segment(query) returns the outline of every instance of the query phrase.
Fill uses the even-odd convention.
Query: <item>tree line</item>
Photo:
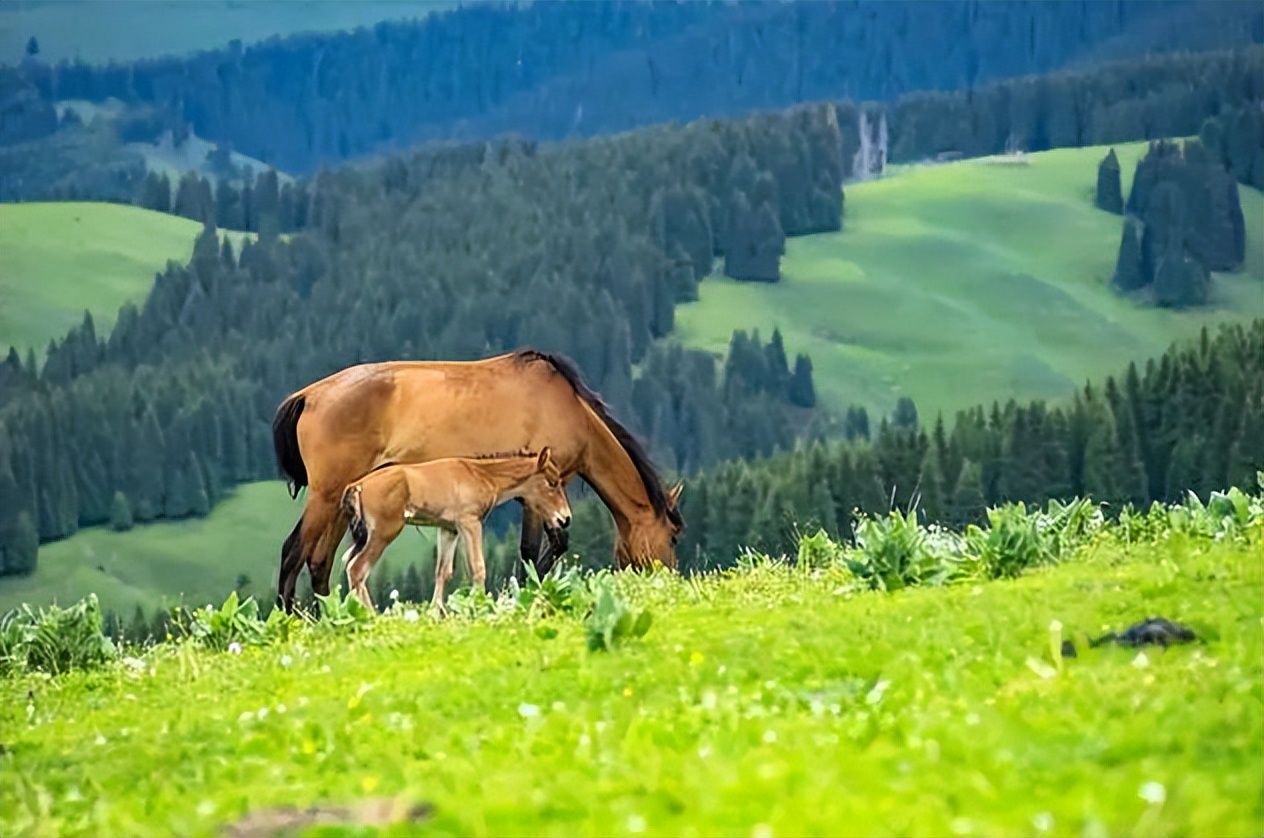
[[[917,7],[886,3],[641,3],[597,4],[537,3],[522,7],[478,4],[412,21],[386,22],[344,33],[302,35],[172,57],[102,65],[25,62],[43,99],[107,99],[168,109],[206,139],[225,144],[283,170],[298,173],[387,148],[432,139],[481,139],[514,130],[540,140],[611,133],[649,124],[739,113],[843,96],[859,101],[889,101],[915,90],[974,90],[996,79],[1055,70],[1077,60],[1141,56],[1158,49],[1206,49],[1206,31],[1215,25],[1213,43],[1234,47],[1261,42],[1258,7],[1246,2],[1222,2],[1210,13],[1203,4],[1133,0],[1077,4],[957,1]],[[1184,22],[1151,43],[1146,30],[1179,17]]]
[[[313,178],[323,167],[450,135],[441,130],[403,129],[395,119],[451,119],[465,141],[515,134],[538,140],[621,130],[651,123],[806,101],[833,102],[842,127],[844,177],[862,177],[888,162],[906,162],[943,155],[980,156],[1017,148],[1030,150],[1196,135],[1208,118],[1224,119],[1260,103],[1264,48],[1245,46],[1216,52],[1151,54],[1040,75],[1016,75],[1046,69],[1017,62],[1007,71],[945,86],[924,79],[891,95],[858,89],[837,74],[793,97],[744,98],[760,75],[743,75],[742,95],[728,96],[687,76],[688,95],[663,98],[681,111],[665,114],[656,106],[635,108],[608,92],[620,85],[600,87],[600,95],[578,90],[550,93],[546,102],[533,99],[510,119],[444,115],[431,98],[410,95],[376,120],[376,104],[356,103],[359,97],[406,90],[426,73],[423,62],[411,61],[390,86],[375,84],[345,90],[351,76],[339,75],[333,87],[339,101],[320,105],[319,131],[286,87],[263,93],[236,90],[252,73],[233,68],[255,52],[202,53],[197,59],[169,59],[170,88],[137,81],[163,62],[100,67],[32,64],[0,69],[0,90],[11,89],[12,107],[0,122],[0,200],[84,199],[146,202],[143,159],[120,144],[168,139],[177,146],[194,131],[216,142],[218,156],[238,149],[283,170]],[[73,94],[96,102],[114,94],[129,105],[123,115],[84,126],[68,108],[59,119],[53,101]],[[601,129],[553,131],[537,121],[592,113],[608,102],[627,109],[625,116]],[[200,117],[197,91],[171,92],[203,83],[222,118]],[[988,14],[1049,15],[1071,21],[1065,5],[1038,4],[1027,12],[989,10]],[[388,53],[370,53],[356,72],[380,77],[392,60]],[[955,4],[945,3],[918,10],[915,25],[905,21],[897,31],[914,30]],[[816,3],[797,11],[792,4],[776,14],[827,15],[835,4]],[[910,13],[897,3],[874,7],[895,20]],[[321,72],[337,63],[334,52],[320,51]],[[871,49],[844,54],[833,48],[826,52],[848,62]],[[1084,14],[1100,14],[1112,4],[1083,4]],[[362,142],[329,138],[347,133],[367,132]],[[276,143],[295,143],[292,156],[275,152]],[[232,190],[242,189],[226,167],[220,167]],[[270,95],[285,95],[285,104],[265,105]],[[320,76],[305,69],[299,88]],[[857,157],[862,148],[875,153],[865,164]],[[575,15],[599,14],[579,4]],[[967,28],[987,31],[977,19]],[[767,215],[747,222],[767,225]]]
[[[1193,490],[1205,500],[1210,492],[1234,486],[1249,490],[1264,464],[1264,318],[1247,326],[1225,326],[1189,345],[1174,345],[1159,358],[1076,392],[1065,404],[999,402],[958,412],[950,425],[939,416],[931,427],[901,427],[883,419],[869,440],[817,442],[761,461],[724,463],[691,478],[681,504],[687,525],[678,553],[686,571],[731,566],[743,545],[775,554],[795,552],[798,534],[822,528],[837,538],[852,538],[853,509],[881,515],[891,508],[917,508],[920,519],[956,528],[981,521],[985,508],[1009,501],[1036,503],[1088,496],[1114,514],[1126,504],[1145,509],[1154,501],[1174,502]],[[609,536],[589,522],[590,534],[575,533],[572,546]],[[592,520],[593,510],[576,509],[574,526]]]
[[[108,337],[98,336],[91,317],[49,347],[42,365],[11,350],[0,368],[0,541],[6,573],[30,572],[37,544],[122,515],[119,496],[134,522],[206,513],[234,483],[274,475],[269,424],[273,410],[285,393],[352,363],[401,358],[477,358],[526,344],[566,353],[621,414],[653,438],[654,449],[666,466],[688,472],[721,459],[762,455],[787,447],[810,425],[815,398],[808,358],[790,364],[781,338],[736,337],[754,361],[722,369],[711,355],[655,345],[672,330],[675,304],[695,297],[698,277],[710,271],[717,253],[741,246],[738,219],[754,205],[792,232],[839,227],[842,206],[838,127],[827,107],[803,107],[776,114],[648,129],[613,138],[541,147],[522,141],[426,149],[369,166],[323,173],[304,188],[303,228],[282,239],[279,223],[267,223],[238,250],[219,235],[204,192],[198,201],[206,221],[188,265],[169,264],[142,305],[124,305]],[[272,178],[254,190],[254,207],[280,195]]]

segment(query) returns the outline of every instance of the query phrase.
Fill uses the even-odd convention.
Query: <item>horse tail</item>
[[[340,505],[349,518],[349,527],[353,540],[354,547],[357,552],[364,548],[368,540],[368,530],[363,516],[362,497],[362,487],[355,485],[345,488]]]
[[[277,408],[272,424],[274,450],[279,471],[287,478],[288,488],[292,498],[296,498],[299,490],[308,485],[308,474],[299,448],[297,434],[297,424],[305,406],[305,395],[300,392],[287,397]]]

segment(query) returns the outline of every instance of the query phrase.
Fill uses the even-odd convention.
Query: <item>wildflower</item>
[[[399,597],[399,593],[397,589],[392,589],[390,593],[389,597],[393,602],[398,601]]]
[[[235,641],[228,644],[227,650],[230,654],[239,655],[241,654],[242,650],[241,644]]]
[[[524,718],[534,718],[540,716],[540,710],[537,705],[526,703],[521,703],[518,707],[518,714]]]
[[[1143,800],[1153,805],[1161,804],[1165,802],[1166,798],[1166,790],[1163,784],[1155,781],[1148,781],[1141,786],[1138,792],[1138,796]]]
[[[413,623],[417,622],[419,619],[419,612],[415,609],[410,608],[405,611],[403,616],[406,622]]]

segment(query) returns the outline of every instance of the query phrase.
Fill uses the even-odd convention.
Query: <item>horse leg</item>
[[[311,543],[313,548],[306,558],[312,581],[313,593],[326,597],[330,591],[330,577],[336,550],[346,532],[347,520],[338,499],[314,493],[309,498],[309,503],[304,515],[305,522],[311,517],[311,527],[304,527],[304,544]],[[307,535],[308,530],[315,536],[309,541]]]
[[[368,576],[368,565],[362,561],[365,553],[369,552],[369,545],[366,545],[364,550],[357,554],[357,548],[354,544],[345,551],[341,560],[348,578],[348,583],[351,590],[355,591],[357,598],[368,607],[373,608],[372,600],[368,593],[367,587],[363,585],[364,578]]]
[[[566,529],[560,530],[548,530],[544,531],[545,541],[544,549],[537,563],[538,574],[542,577],[550,572],[556,561],[560,557],[567,551],[569,542],[569,534]]]
[[[526,582],[525,566],[528,561],[539,573],[539,562],[544,531],[541,518],[532,511],[527,505],[523,504],[523,513],[521,531],[519,557],[514,566],[514,576],[520,588],[524,586]]]
[[[358,599],[367,607],[372,610],[376,610],[375,606],[366,583],[369,575],[381,556],[388,542],[372,537],[361,553],[352,558],[351,563],[347,565],[350,589],[355,592]],[[346,552],[353,552],[354,546]]]
[[[457,537],[456,533],[445,528],[440,528],[437,535],[434,590],[432,600],[433,605],[442,613],[446,610],[445,601],[446,585],[453,575],[455,555],[457,546]]]
[[[285,541],[281,549],[281,560],[278,578],[278,599],[286,614],[293,613],[296,582],[304,564],[301,533],[303,526],[303,516],[299,520]]]
[[[476,520],[472,522],[464,521],[458,524],[470,568],[474,588],[479,591],[485,592],[486,569],[482,546],[482,531],[481,522]]]

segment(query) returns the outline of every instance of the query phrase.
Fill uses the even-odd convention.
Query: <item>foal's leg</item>
[[[362,560],[370,545],[366,544],[364,551],[358,553],[354,544],[343,553],[342,562],[348,577],[350,589],[355,592],[358,599],[368,607],[373,608],[372,601],[367,589],[361,584],[368,571],[365,564]]]
[[[432,602],[441,612],[445,611],[445,597],[446,585],[453,575],[455,554],[457,546],[457,533],[442,527],[438,530],[436,546],[435,577],[434,590]]]
[[[458,524],[464,545],[467,559],[470,566],[473,580],[473,585],[477,590],[485,592],[486,569],[482,545],[482,530],[481,521],[475,519],[462,521]]]

